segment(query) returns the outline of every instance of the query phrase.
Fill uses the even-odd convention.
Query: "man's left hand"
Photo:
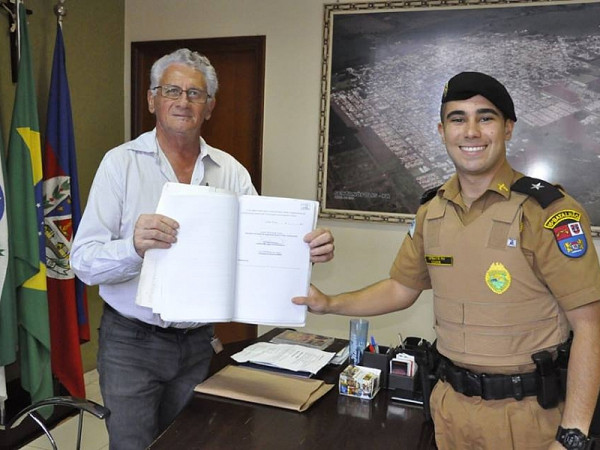
[[[304,236],[304,242],[308,243],[310,247],[310,258],[312,263],[322,262],[326,262],[330,260],[334,257],[334,238],[329,229],[318,228]]]

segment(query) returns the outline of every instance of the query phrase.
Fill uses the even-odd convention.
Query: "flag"
[[[85,390],[80,343],[89,340],[89,326],[85,288],[82,282],[76,278],[70,266],[70,252],[74,234],[81,218],[74,136],[65,58],[65,51],[61,27],[58,23],[55,45],[49,96],[44,157],[44,183],[43,183],[45,227],[45,251],[47,270],[47,286],[50,322],[52,372],[72,396],[85,397]]]
[[[30,395],[33,403],[53,395],[53,387],[50,360],[50,339],[47,296],[46,291],[45,243],[43,232],[42,183],[42,169],[41,144],[37,109],[25,8],[23,4],[18,2],[18,27],[20,47],[20,54],[17,85],[10,133],[7,159],[8,203],[11,216],[9,233],[13,251],[14,279],[17,290],[17,311],[19,323],[19,344],[21,379],[21,385]]]
[[[4,366],[16,362],[17,335],[16,296],[12,279],[12,254],[9,249],[9,243],[5,180],[5,155],[2,135],[0,132],[0,290],[1,294],[0,301],[0,423],[4,423],[5,418],[4,411],[4,402],[8,398]]]

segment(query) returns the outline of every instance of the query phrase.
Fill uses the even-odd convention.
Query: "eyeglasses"
[[[205,91],[200,89],[192,88],[185,90],[178,86],[172,85],[162,85],[151,88],[151,90],[155,90],[160,89],[161,96],[174,100],[178,100],[185,91],[188,101],[195,103],[202,104],[206,103],[209,98],[213,98]]]

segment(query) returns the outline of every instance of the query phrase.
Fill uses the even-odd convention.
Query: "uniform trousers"
[[[100,387],[104,405],[112,411],[106,421],[109,437],[109,449],[114,450],[130,450],[145,449],[165,429],[192,398],[194,386],[206,379],[213,351],[210,341],[213,335],[213,327],[209,325],[187,332],[170,333],[165,331],[153,331],[151,327],[126,318],[109,308],[105,308],[99,331],[99,348],[97,360]]]
[[[450,384],[439,380],[433,390],[430,401],[431,411],[434,424],[436,444],[439,450],[512,450],[547,449],[554,440],[561,419],[564,403],[560,403],[558,407],[550,409],[544,409],[539,405],[535,396],[528,396],[519,401],[512,398],[497,400],[484,400],[480,397],[469,397],[456,392]]]

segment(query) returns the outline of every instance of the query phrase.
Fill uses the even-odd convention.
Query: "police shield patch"
[[[562,210],[552,216],[545,222],[544,227],[553,231],[555,239],[561,252],[567,256],[573,258],[577,258],[583,256],[587,249],[587,239],[580,223],[581,213],[573,210]]]
[[[498,262],[493,262],[490,266],[485,275],[485,280],[487,285],[494,293],[498,294],[502,294],[509,288],[511,284],[512,278],[509,272],[503,264]]]

